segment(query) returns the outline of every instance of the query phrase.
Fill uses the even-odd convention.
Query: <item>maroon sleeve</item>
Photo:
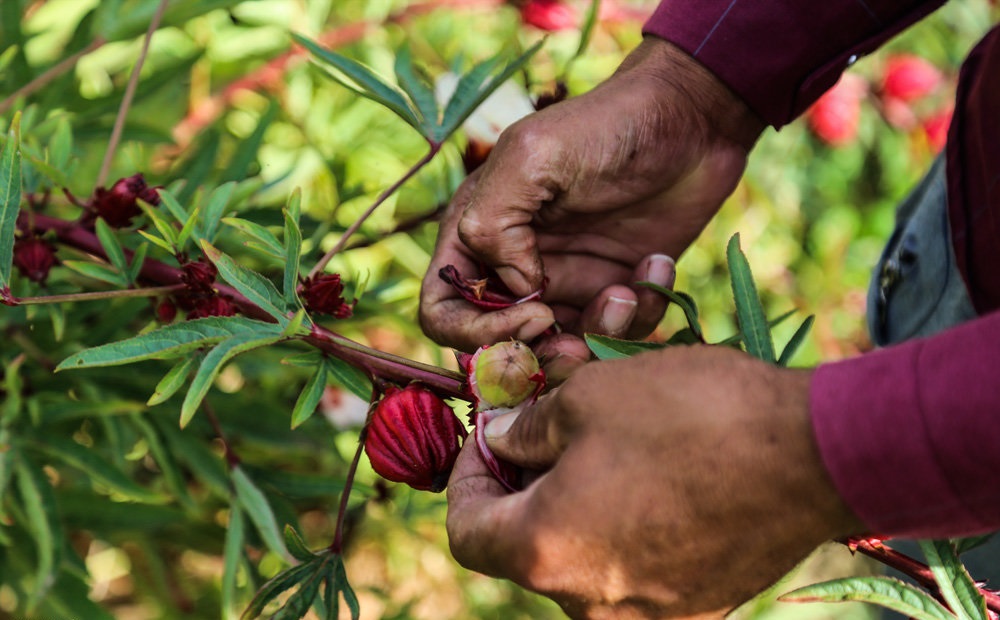
[[[996,480],[1000,460],[1000,310],[929,338],[916,340],[845,361],[819,366],[814,375],[810,394],[812,423],[824,463],[842,497],[874,533],[897,536],[935,538],[969,535],[1000,529],[1000,485]]]
[[[891,36],[943,4],[943,0],[831,0],[819,2],[796,0],[663,0],[644,27],[644,32],[668,40],[686,51],[713,72],[746,102],[766,122],[776,127],[786,125],[836,82],[843,70],[860,56],[872,51]]]

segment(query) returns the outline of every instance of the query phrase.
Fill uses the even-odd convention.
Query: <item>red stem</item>
[[[364,448],[367,431],[367,426],[360,431],[358,446],[346,476],[345,481],[344,488],[341,495],[336,523],[334,539],[329,547],[331,552],[338,555],[342,553],[344,534],[344,525],[347,512],[348,502],[361,455]]]

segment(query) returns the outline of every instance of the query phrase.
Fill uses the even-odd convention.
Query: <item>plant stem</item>
[[[18,98],[29,96],[44,87],[58,77],[75,67],[80,58],[102,46],[106,42],[103,38],[97,37],[85,48],[67,57],[51,67],[40,75],[33,79],[0,102],[0,114],[6,112]]]
[[[336,523],[334,539],[329,547],[330,551],[335,554],[341,554],[343,545],[344,535],[344,525],[347,512],[348,502],[357,469],[364,447],[367,434],[367,426],[360,431],[359,436],[358,446],[346,476],[343,490],[341,496]]]
[[[241,463],[240,459],[233,450],[223,431],[219,420],[212,407],[204,400],[201,406],[202,407],[217,437],[223,445],[224,451],[224,456],[230,469],[237,467]]]
[[[144,38],[140,54],[130,76],[115,122],[105,155],[95,185],[97,187],[103,187],[110,171],[111,164],[123,131],[125,120],[136,90],[141,70],[147,56],[153,34],[157,30],[169,0],[161,0],[153,16]]]
[[[34,305],[98,300],[103,299],[137,297],[153,297],[163,294],[173,293],[184,289],[186,285],[180,284],[132,289],[122,289],[106,291],[100,291],[31,297],[13,298],[14,305]]]
[[[333,256],[343,249],[351,237],[377,208],[382,204],[406,182],[433,159],[440,150],[442,144],[431,142],[429,151],[419,160],[401,177],[381,193],[375,201],[355,222],[351,224],[338,241],[317,263],[309,273],[307,277],[312,278],[322,272]]]

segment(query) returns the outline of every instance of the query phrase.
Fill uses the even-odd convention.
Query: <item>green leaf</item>
[[[105,265],[89,262],[73,260],[63,260],[62,265],[86,277],[117,286],[123,288],[127,285],[125,275],[110,267]]]
[[[210,317],[169,325],[155,331],[124,340],[87,349],[71,356],[58,365],[56,371],[72,368],[84,368],[120,365],[150,359],[167,359],[179,357],[200,348],[210,346],[237,335],[279,336],[282,328],[274,324],[241,317]]]
[[[579,44],[572,58],[575,59],[583,55],[589,45],[599,13],[600,4],[600,0],[591,0],[583,23],[581,29]]]
[[[114,232],[109,225],[105,222],[103,218],[98,218],[95,222],[95,231],[111,265],[123,276],[128,273],[128,266],[124,252]]]
[[[241,142],[234,155],[219,178],[223,181],[228,182],[240,181],[247,177],[251,164],[258,155],[267,130],[276,117],[281,107],[273,100],[265,112],[258,121],[252,134]],[[213,236],[205,234],[205,238],[211,241]]]
[[[392,111],[414,128],[420,131],[420,122],[405,93],[396,86],[388,84],[376,75],[373,70],[361,63],[326,49],[307,38],[293,33],[293,38],[313,54],[316,58],[335,70],[330,75],[338,82],[358,94],[379,103]]]
[[[175,219],[176,223],[182,224],[188,220],[189,212],[181,203],[178,197],[174,196],[171,192],[162,189],[159,193],[161,198],[161,203]]]
[[[264,584],[258,591],[251,602],[241,616],[241,620],[252,620],[259,617],[267,605],[279,595],[292,588],[308,577],[316,569],[311,563],[300,564],[280,573]]]
[[[778,600],[785,602],[865,602],[882,606],[896,611],[915,620],[954,620],[954,616],[931,596],[918,588],[895,579],[884,577],[852,577],[825,582],[804,587],[780,596]]]
[[[284,324],[289,320],[286,316],[287,310],[284,300],[271,281],[259,274],[237,263],[204,240],[201,245],[206,255],[217,267],[220,275],[226,282],[235,288],[250,301]]]
[[[147,401],[146,405],[153,406],[157,405],[167,401],[172,396],[183,386],[196,363],[200,360],[200,356],[192,355],[182,359],[172,367],[156,386],[153,393]]]
[[[134,413],[130,418],[133,423],[140,431],[147,444],[149,451],[162,474],[167,486],[180,503],[192,512],[198,510],[188,491],[186,480],[174,455],[166,446],[161,436],[154,426],[144,417]]]
[[[230,506],[228,525],[225,536],[223,556],[224,562],[221,589],[221,618],[230,618],[236,607],[237,574],[242,556],[244,542],[245,516],[234,499]]]
[[[742,333],[738,333],[714,344],[720,346],[724,346],[737,347],[742,341]],[[768,323],[769,328],[773,328],[779,325],[796,313],[796,310],[792,309],[770,320]]]
[[[327,370],[333,377],[337,384],[353,393],[359,397],[367,401],[371,398],[372,390],[371,382],[366,374],[361,370],[337,358],[329,357],[325,359]]]
[[[14,115],[0,160],[0,290],[9,287],[12,268],[14,239],[17,218],[19,213],[21,197],[21,154],[19,146],[20,142],[20,111]]]
[[[415,106],[420,119],[420,130],[428,140],[435,140],[435,130],[439,123],[439,110],[434,91],[416,73],[411,53],[408,46],[404,45],[397,53],[394,67],[398,82]]]
[[[664,343],[665,346],[670,346],[687,345],[703,343],[705,341],[689,327],[686,327],[672,334]]]
[[[196,207],[191,212],[177,235],[177,242],[178,250],[183,252],[188,239],[194,231],[196,225],[199,220],[200,208]]]
[[[296,592],[290,596],[280,610],[272,616],[272,620],[299,620],[305,616],[316,598],[320,587],[324,582],[328,573],[327,564],[321,561],[307,564],[313,567],[313,571],[303,577]]]
[[[337,587],[343,594],[345,600],[351,613],[352,620],[357,620],[360,616],[360,607],[359,602],[355,594],[348,581],[342,558],[338,556],[335,575],[336,583]]]
[[[232,217],[222,218],[223,223],[236,229],[243,234],[256,240],[260,244],[258,247],[268,254],[279,260],[283,260],[285,256],[284,245],[278,241],[276,236],[264,227],[251,221],[240,218]],[[244,245],[250,245],[244,241]]]
[[[302,241],[302,235],[299,225],[299,210],[298,206],[301,199],[301,192],[296,188],[289,200],[289,205],[283,210],[284,226],[284,266],[283,291],[285,303],[291,308],[299,305],[297,291]]]
[[[282,358],[281,363],[287,365],[295,367],[313,368],[326,357],[320,352],[314,350],[290,355]]]
[[[52,325],[53,338],[57,342],[61,342],[64,336],[66,323],[65,314],[61,304],[46,304],[47,311]]]
[[[148,243],[141,243],[134,252],[131,258],[128,269],[126,273],[128,284],[132,285],[136,283],[140,275],[149,247]]]
[[[236,335],[222,342],[205,355],[183,401],[181,409],[180,425],[183,429],[191,419],[210,389],[214,380],[226,362],[238,355],[253,349],[272,344],[283,339],[280,334],[268,334],[250,333]]]
[[[177,230],[159,213],[157,209],[141,200],[137,200],[137,204],[161,235],[163,243],[157,243],[171,253],[176,253],[177,239]],[[140,234],[147,239],[155,243],[157,238],[145,231],[139,230]],[[168,192],[163,191],[160,196],[168,196]]]
[[[286,338],[290,338],[298,336],[307,336],[310,332],[309,327],[303,328],[303,323],[307,320],[305,308],[299,308],[283,328],[282,332],[282,336]]]
[[[68,168],[72,154],[73,140],[72,129],[67,116],[63,116],[58,119],[55,130],[50,139],[48,149],[50,159],[53,167],[60,170]]]
[[[586,343],[595,356],[601,360],[627,358],[643,352],[662,349],[663,344],[618,339],[602,335],[589,333],[584,335]]]
[[[324,587],[324,602],[327,609],[326,620],[339,620],[339,614],[340,592],[336,585],[336,576],[335,571],[327,574]]]
[[[991,540],[996,533],[991,533],[983,535],[964,538],[954,539],[952,541],[956,548],[956,552],[960,555],[964,553],[980,546]]]
[[[286,546],[293,557],[302,562],[307,562],[316,559],[316,555],[310,550],[294,527],[286,523],[283,529],[283,534]]]
[[[320,401],[326,385],[327,371],[327,364],[324,362],[318,365],[315,372],[309,380],[302,391],[293,409],[291,420],[291,428],[296,428],[311,417]]]
[[[941,594],[947,604],[960,620],[988,620],[985,600],[975,583],[963,565],[952,543],[947,540],[920,540],[919,544],[927,560],[928,565],[934,575]]]
[[[777,362],[779,366],[787,366],[793,357],[805,340],[809,331],[814,323],[815,316],[810,314],[803,322],[790,339],[783,350]]]
[[[693,298],[686,293],[670,289],[651,282],[639,282],[637,284],[655,291],[665,296],[684,312],[689,327],[696,336],[703,341],[703,334],[698,315],[697,305]]]
[[[25,525],[31,533],[33,541],[37,549],[37,559],[35,587],[31,593],[27,607],[31,611],[44,598],[46,593],[55,581],[55,574],[58,569],[58,557],[61,546],[56,543],[57,532],[61,531],[56,516],[56,507],[52,488],[45,475],[41,470],[22,461],[17,463],[16,472],[17,485],[23,502],[23,506],[27,519]]]
[[[171,254],[176,254],[176,248],[169,242],[160,237],[151,234],[144,230],[137,230],[138,234],[142,236],[143,238],[159,247]]]
[[[442,123],[438,132],[438,141],[442,142],[462,124],[486,98],[530,60],[533,55],[540,50],[545,39],[539,41],[503,69],[499,74],[495,75],[484,84],[484,80],[499,62],[499,57],[494,57],[479,64],[459,80],[454,93],[445,108]]]
[[[751,355],[769,363],[776,363],[775,351],[766,318],[747,259],[741,250],[739,232],[730,239],[727,249],[727,257],[739,326],[747,352]]]
[[[250,479],[240,467],[236,466],[230,471],[239,503],[250,519],[268,548],[289,563],[293,563],[294,559],[285,546],[284,539],[273,511],[264,494]]]

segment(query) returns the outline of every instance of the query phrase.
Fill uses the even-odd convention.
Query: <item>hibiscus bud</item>
[[[480,411],[490,409],[515,407],[533,395],[537,395],[544,386],[545,377],[537,358],[527,345],[519,341],[512,340],[482,347],[474,354],[468,362],[467,368],[469,388],[476,400],[476,409]]]
[[[577,24],[577,16],[574,8],[558,0],[530,0],[521,8],[521,16],[523,22],[542,30],[551,32],[575,28]]]
[[[860,118],[860,103],[866,92],[867,87],[863,79],[853,74],[844,74],[838,83],[818,99],[807,111],[807,120],[812,131],[822,140],[832,146],[843,146],[853,141],[856,137]]]
[[[390,387],[376,406],[368,425],[365,450],[375,471],[388,480],[405,483],[416,489],[440,492],[445,488],[461,446],[460,439],[466,436],[467,432],[450,407],[438,396],[424,386],[414,383],[402,388]]]
[[[16,240],[13,249],[13,264],[23,276],[35,282],[43,283],[46,279],[52,266],[56,265],[55,249],[50,243],[36,236],[31,236]]]
[[[138,215],[142,212],[137,203],[137,198],[153,205],[159,204],[160,199],[155,187],[151,187],[147,185],[141,173],[129,177],[120,179],[109,190],[102,188],[96,188],[91,203],[98,216],[102,217],[112,228],[119,228],[129,225],[133,217]]]
[[[170,298],[166,298],[158,303],[155,309],[156,316],[158,321],[165,324],[172,323],[176,317],[177,311],[177,307]]]
[[[188,320],[217,316],[222,317],[237,315],[237,308],[229,298],[219,295],[214,295],[210,296],[197,298],[193,300],[194,308],[186,314]]]
[[[927,60],[913,55],[904,54],[891,57],[887,62],[882,84],[882,91],[885,96],[908,102],[926,96],[935,90],[942,82],[941,72]]]
[[[302,284],[301,296],[308,311],[315,313],[328,314],[340,319],[349,318],[353,312],[353,304],[348,304],[343,297],[344,286],[338,274],[322,274],[312,278],[307,278]]]

